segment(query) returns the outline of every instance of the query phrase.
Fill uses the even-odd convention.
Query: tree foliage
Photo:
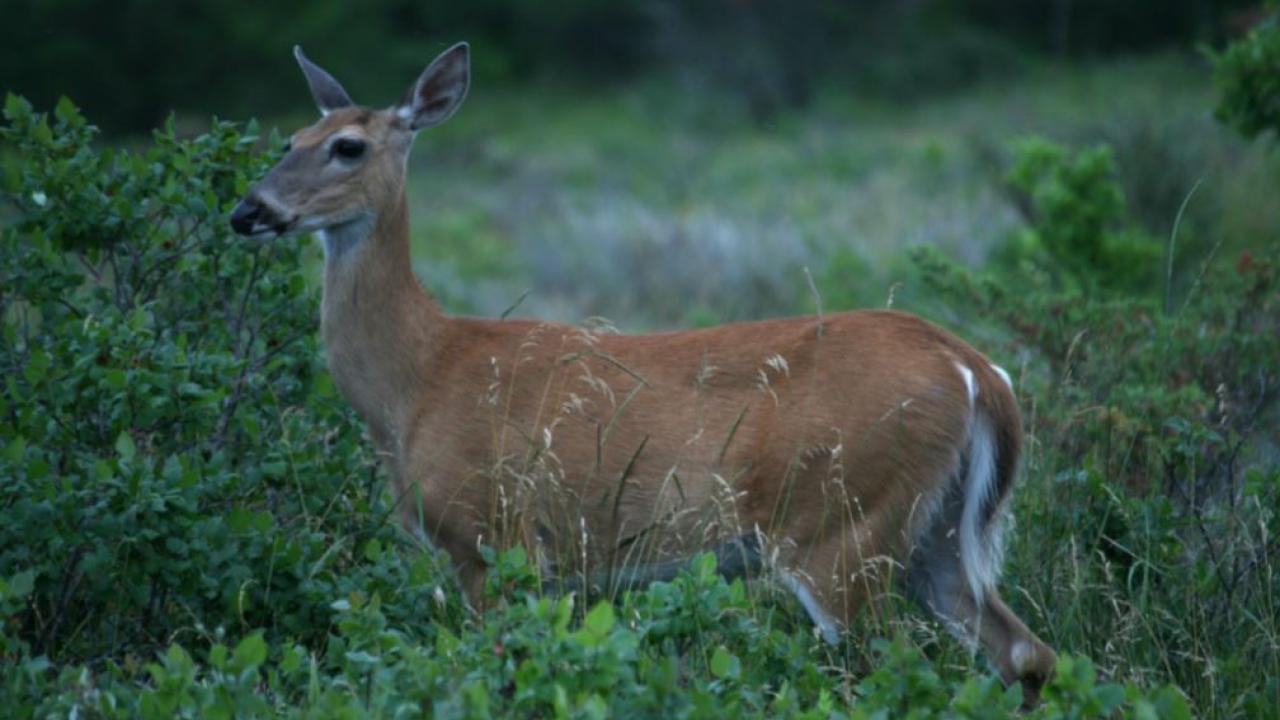
[[[1280,11],[1272,4],[1273,16],[1251,30],[1247,36],[1229,46],[1220,54],[1214,57],[1218,85],[1222,94],[1216,113],[1218,119],[1234,128],[1246,137],[1251,138],[1268,132],[1280,134]]]

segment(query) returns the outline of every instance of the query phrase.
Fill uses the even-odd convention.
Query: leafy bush
[[[1015,145],[1016,160],[1008,176],[1009,184],[1019,193],[1024,213],[1029,216],[1029,225],[1015,233],[999,252],[1005,263],[1046,277],[1053,287],[1070,287],[1088,292],[1098,289],[1146,290],[1152,287],[1161,250],[1160,245],[1140,231],[1129,221],[1111,150],[1105,145],[1070,154],[1061,146],[1034,136]]]
[[[1280,134],[1280,12],[1272,1],[1273,16],[1251,31],[1245,38],[1230,45],[1221,54],[1214,57],[1217,81],[1222,94],[1216,113],[1217,118],[1250,139],[1269,131]]]
[[[1280,394],[1280,256],[1274,248],[1240,255],[1234,264],[1203,268],[1181,300],[1165,308],[1139,259],[1115,250],[1108,228],[1129,222],[1123,200],[1112,183],[1109,156],[1100,149],[1073,155],[1057,145],[1039,141],[1023,144],[1013,177],[1021,183],[1033,169],[1029,213],[1038,220],[1014,242],[1035,241],[1021,265],[1007,265],[985,274],[972,273],[927,250],[915,258],[931,288],[955,305],[974,310],[1007,338],[1006,356],[1021,359],[1020,395],[1028,404],[1030,447],[1025,490],[1018,496],[1019,547],[1037,549],[1013,554],[1010,571],[1025,584],[1057,635],[1050,642],[1104,660],[1118,676],[1171,678],[1189,692],[1205,715],[1253,716],[1278,700],[1272,638],[1280,630],[1272,604],[1279,591],[1274,561],[1279,547],[1269,531],[1280,512],[1280,471],[1270,446]]]
[[[39,682],[46,694],[29,708],[41,716],[78,712],[100,717],[261,717],[265,716],[486,718],[491,717],[612,717],[668,718],[736,716],[798,718],[950,717],[980,719],[1015,715],[1020,691],[1004,689],[994,677],[971,678],[961,683],[941,678],[920,652],[905,642],[875,642],[879,667],[861,681],[841,686],[814,663],[815,637],[788,635],[752,620],[756,613],[740,580],[728,585],[715,572],[714,557],[705,554],[694,563],[694,572],[614,604],[599,601],[579,619],[574,595],[557,598],[523,594],[487,613],[484,624],[457,633],[445,627],[427,642],[391,624],[379,599],[356,594],[334,603],[335,627],[323,648],[267,643],[260,631],[244,635],[235,645],[214,641],[200,659],[175,643],[132,680],[118,671],[96,677],[74,668]],[[1190,718],[1185,699],[1172,687],[1148,693],[1130,685],[1099,683],[1089,660],[1066,657],[1036,718],[1096,717],[1116,713],[1135,717]],[[671,617],[700,617],[703,634],[685,629],[677,633],[683,653],[673,647]],[[49,675],[39,661],[25,661],[12,676],[27,679]],[[511,568],[523,562],[523,554],[503,560]]]
[[[0,137],[18,156],[4,188],[15,212],[2,237],[0,307],[4,320],[0,370],[5,378],[0,498],[0,577],[25,577],[26,601],[6,614],[5,637],[59,663],[146,656],[178,637],[208,635],[218,628],[261,627],[303,638],[322,637],[331,600],[357,586],[395,596],[408,579],[435,572],[430,557],[402,560],[385,516],[370,454],[322,367],[314,339],[315,296],[298,269],[299,241],[252,245],[230,235],[224,214],[259,169],[254,138],[222,122],[195,141],[178,141],[171,127],[156,134],[154,148],[141,154],[92,148],[93,129],[64,101],[52,121],[10,96]]]

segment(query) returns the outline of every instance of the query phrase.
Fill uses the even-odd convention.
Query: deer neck
[[[403,190],[393,202],[372,216],[324,231],[325,265],[322,309],[322,330],[328,366],[340,391],[365,421],[383,451],[394,452],[388,445],[399,435],[425,384],[433,339],[445,320],[437,303],[420,286],[411,269],[407,207]]]

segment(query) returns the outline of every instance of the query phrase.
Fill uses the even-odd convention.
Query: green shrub
[[[1008,572],[1026,586],[1052,630],[1050,644],[1091,655],[1118,677],[1168,679],[1181,685],[1204,716],[1252,716],[1277,702],[1276,661],[1271,641],[1280,631],[1274,604],[1280,593],[1270,529],[1280,512],[1280,471],[1271,448],[1280,391],[1280,252],[1268,247],[1204,269],[1183,297],[1167,305],[1142,273],[1112,247],[1108,228],[1131,221],[1114,185],[1105,149],[1072,155],[1061,148],[1039,141],[1022,146],[1013,177],[1033,188],[1031,202],[1033,250],[1021,262],[979,275],[926,250],[914,257],[931,289],[953,305],[972,310],[1006,339],[1005,357],[1017,358],[1029,433],[1025,487],[1017,497],[1018,538]]]
[[[72,667],[52,678],[40,661],[28,661],[15,668],[13,677],[41,678],[28,710],[41,716],[80,713],[95,717],[403,717],[468,718],[507,717],[603,717],[686,718],[736,716],[780,718],[999,718],[1016,716],[1021,691],[1004,689],[994,677],[945,680],[911,644],[875,642],[878,668],[851,687],[819,668],[813,657],[812,636],[805,642],[778,642],[780,633],[749,620],[755,613],[740,581],[729,585],[715,573],[712,556],[699,557],[691,573],[614,604],[600,601],[579,617],[575,598],[522,595],[486,614],[484,624],[457,632],[442,628],[430,642],[417,639],[390,622],[379,599],[357,593],[334,604],[335,627],[321,650],[292,643],[269,644],[261,633],[249,633],[232,645],[216,640],[198,657],[175,643],[132,679],[117,671],[94,676]],[[1090,661],[1066,656],[1046,692],[1047,702],[1033,717],[1064,718],[1107,716],[1189,718],[1185,699],[1172,687],[1147,693],[1130,684],[1099,683]],[[674,651],[663,613],[698,616],[710,621],[704,636],[681,631],[685,652]],[[523,554],[499,560],[511,568],[522,563]]]
[[[4,318],[0,365],[4,381],[0,500],[0,576],[32,585],[25,603],[6,612],[5,638],[60,663],[146,656],[177,638],[205,636],[219,628],[263,628],[301,638],[322,637],[330,601],[356,586],[398,595],[409,578],[434,574],[431,558],[415,560],[384,549],[399,543],[384,519],[381,486],[360,432],[323,370],[314,336],[316,297],[299,271],[299,240],[253,245],[231,235],[224,215],[261,167],[255,139],[222,122],[195,140],[178,140],[171,127],[155,135],[153,149],[141,154],[93,148],[94,129],[64,100],[52,120],[11,95],[0,136],[19,160],[6,177],[5,192],[14,210],[0,240],[0,310]],[[431,613],[421,588],[418,603],[395,607]]]
[[[1015,145],[1016,160],[1008,176],[1009,185],[1022,195],[1024,211],[1029,217],[1029,224],[1015,234],[996,253],[1006,264],[1045,277],[1052,287],[1078,289],[1087,293],[1102,290],[1140,291],[1149,289],[1157,276],[1161,246],[1143,233],[1127,218],[1125,198],[1118,182],[1112,151],[1104,145],[1073,153],[1043,138],[1029,138]]]
[[[1250,139],[1267,132],[1280,133],[1280,13],[1271,1],[1273,13],[1271,17],[1256,27],[1244,38],[1231,44],[1220,54],[1213,56],[1217,84],[1222,95],[1215,113],[1216,117]]]

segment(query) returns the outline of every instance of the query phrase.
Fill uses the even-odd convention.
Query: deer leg
[[[807,581],[794,572],[783,570],[779,574],[782,585],[796,596],[818,630],[824,641],[833,646],[839,643],[841,626],[834,616],[829,613],[823,605],[815,596]]]
[[[1038,703],[1040,691],[1051,676],[1056,662],[1056,654],[1029,629],[1005,604],[993,588],[985,594],[982,611],[977,615],[978,635],[985,651],[999,669],[1003,680],[1007,683],[1018,682],[1022,685],[1024,704],[1032,706]]]
[[[908,593],[937,616],[950,630],[973,648],[981,647],[1007,685],[1017,682],[1022,686],[1024,704],[1030,707],[1038,703],[1040,690],[1051,675],[1056,659],[1055,653],[1033,633],[1002,601],[994,587],[985,588],[980,598],[975,598],[964,576],[957,548],[944,534],[935,531],[912,553],[906,575]]]
[[[870,603],[873,610],[883,594],[887,570],[880,546],[875,540],[875,528],[872,520],[862,524],[852,524],[825,540],[821,540],[805,549],[794,570],[780,568],[778,574],[781,585],[795,595],[816,627],[821,637],[830,645],[838,644],[841,634],[855,616]]]

